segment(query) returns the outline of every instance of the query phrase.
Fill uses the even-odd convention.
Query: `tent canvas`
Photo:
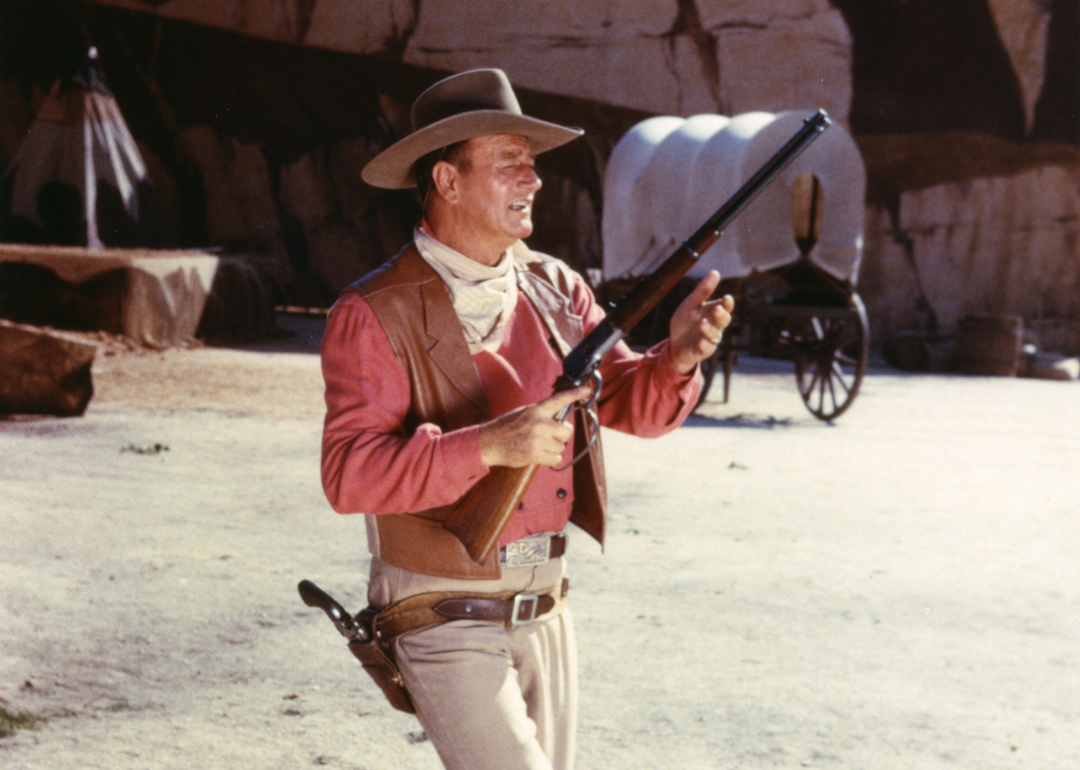
[[[615,145],[605,174],[602,228],[604,280],[645,275],[657,267],[797,131],[810,112],[750,112],[732,118],[716,115],[699,115],[688,118],[658,116],[637,124]],[[767,270],[797,261],[801,254],[796,218],[801,182],[808,173],[817,179],[823,200],[815,241],[807,256],[815,264],[838,278],[855,283],[863,246],[865,171],[857,145],[843,128],[834,124],[770,184],[738,217],[689,273],[696,278],[715,268],[726,278],[744,277],[754,270]]]
[[[98,65],[96,50],[91,48],[82,66],[71,75],[55,81],[10,164],[3,182],[8,201],[4,241],[66,245],[166,248],[175,247],[178,243],[150,184],[145,163]]]

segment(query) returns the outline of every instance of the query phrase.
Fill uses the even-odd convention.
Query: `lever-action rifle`
[[[724,228],[799,154],[832,123],[823,109],[806,119],[801,129],[779,150],[652,274],[644,279],[614,307],[604,320],[587,335],[563,360],[563,374],[554,385],[555,392],[576,388],[589,381],[594,382],[596,399],[601,384],[597,370],[606,354],[672,290],[695,263],[720,237]],[[495,467],[471,489],[444,521],[443,528],[458,537],[475,563],[483,563],[490,556],[539,467],[534,465],[520,468]],[[563,420],[570,410],[568,406],[556,419]]]

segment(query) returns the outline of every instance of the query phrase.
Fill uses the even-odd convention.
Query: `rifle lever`
[[[560,421],[566,417],[571,409],[582,409],[586,419],[593,420],[593,431],[588,443],[574,458],[564,465],[554,469],[556,472],[563,471],[573,466],[587,455],[599,438],[600,432],[599,418],[594,409],[602,388],[602,378],[598,370],[589,374],[594,387],[593,392],[587,401],[566,407],[559,416]]]

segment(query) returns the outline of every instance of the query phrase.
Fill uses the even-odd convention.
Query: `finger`
[[[537,404],[537,408],[545,415],[553,417],[557,414],[564,408],[574,403],[590,396],[592,389],[591,383],[568,390],[558,392]]]
[[[536,448],[536,462],[543,465],[554,466],[560,462],[565,453],[566,447],[568,442],[557,438],[552,435],[548,435],[540,442]]]
[[[548,467],[555,467],[560,465],[562,461],[562,452],[550,454],[546,460],[540,463]]]
[[[710,323],[708,319],[703,319],[698,326],[699,331],[705,342],[713,346],[718,345],[721,340],[722,332],[722,328],[714,324]]]
[[[698,307],[705,303],[716,289],[720,281],[720,275],[718,271],[712,270],[696,285],[694,289],[687,297],[683,304],[693,307]]]
[[[703,304],[701,307],[710,311],[715,308],[721,308],[725,311],[731,313],[734,309],[734,298],[730,295],[725,295],[718,299],[709,301]]]
[[[731,313],[734,309],[734,298],[730,295],[724,295],[724,296],[714,300],[709,301],[700,306],[701,313]]]
[[[727,327],[731,321],[731,315],[722,304],[715,304],[708,307],[702,314],[702,319],[721,330]]]
[[[553,438],[561,445],[565,446],[573,435],[573,426],[568,420],[557,424],[552,433]]]
[[[708,301],[699,306],[704,310],[710,310],[714,308],[721,308],[725,310],[729,310],[729,305],[733,310],[734,300],[730,295],[725,295],[724,297]]]

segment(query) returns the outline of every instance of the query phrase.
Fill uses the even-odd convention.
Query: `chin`
[[[530,236],[534,229],[531,220],[526,220],[511,228],[512,233],[518,241],[519,240],[524,239]]]

